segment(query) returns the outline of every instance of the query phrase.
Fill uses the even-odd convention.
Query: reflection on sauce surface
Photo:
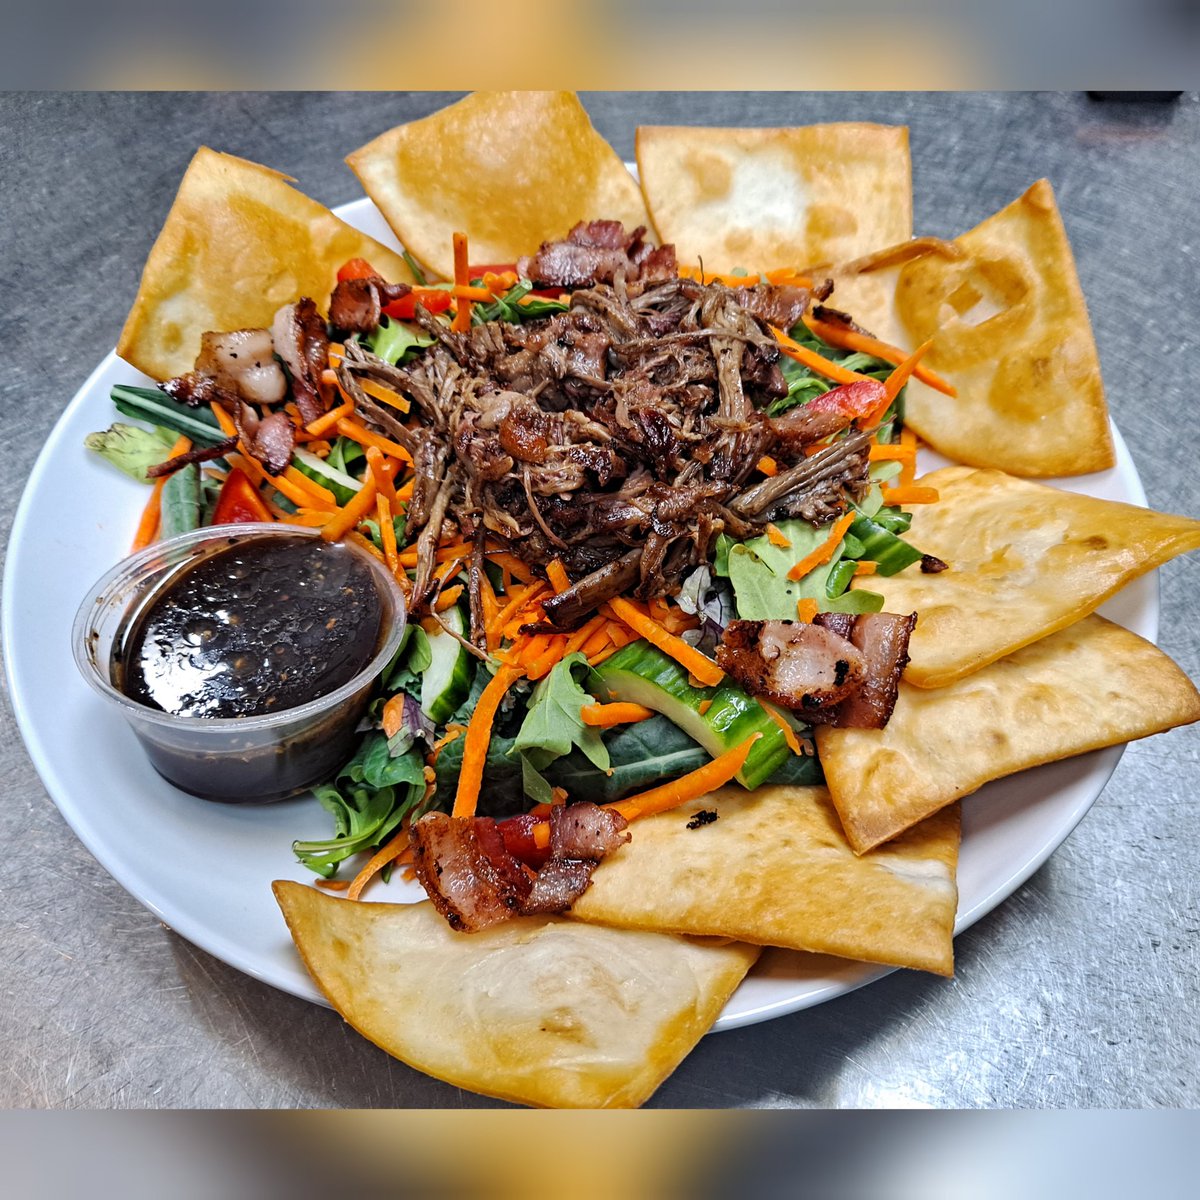
[[[196,562],[158,593],[130,630],[113,664],[113,684],[136,702],[180,716],[225,718],[263,715],[287,710],[335,691],[365,668],[377,650],[383,617],[381,599],[369,567],[347,547],[322,541],[267,536],[238,543]]]

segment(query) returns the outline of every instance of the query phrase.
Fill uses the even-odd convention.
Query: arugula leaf
[[[542,771],[552,762],[578,747],[597,768],[608,769],[609,756],[598,728],[584,725],[580,711],[584,705],[594,703],[594,697],[581,687],[573,674],[577,669],[586,674],[591,669],[584,654],[576,652],[561,660],[535,688],[530,699],[526,715],[513,746],[513,751],[525,757],[534,769]]]
[[[164,539],[199,528],[202,499],[199,468],[193,462],[177,470],[168,478],[161,492],[161,534]]]
[[[85,446],[131,477],[143,483],[153,482],[146,474],[147,468],[167,460],[175,435],[168,433],[166,442],[159,432],[118,422],[105,431],[88,434],[84,440]]]
[[[484,775],[487,784],[481,791],[478,810],[480,815],[503,817],[526,811],[529,806],[523,786],[523,758],[512,754],[514,738],[492,733],[485,762]],[[438,794],[441,799],[453,799],[457,788],[466,736],[460,736],[442,748],[435,766]],[[488,676],[487,671],[479,671],[477,675]]]
[[[419,326],[395,319],[384,317],[377,328],[363,339],[364,344],[379,358],[394,366],[400,363],[409,351],[425,348],[433,344],[436,340],[433,335],[427,333]]]

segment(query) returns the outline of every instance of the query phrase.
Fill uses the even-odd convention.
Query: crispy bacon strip
[[[219,458],[237,447],[237,438],[230,438],[213,446],[195,447],[183,453],[148,467],[145,472],[148,478],[155,478],[168,475],[186,465],[208,461]]]

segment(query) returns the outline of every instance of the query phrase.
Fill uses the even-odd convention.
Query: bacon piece
[[[734,620],[728,624],[716,653],[717,664],[753,694],[783,706],[807,714],[835,706],[857,689],[866,671],[863,655],[849,642],[819,625],[779,620],[765,621]]]
[[[734,289],[734,299],[742,306],[759,318],[786,332],[791,330],[807,308],[811,295],[811,289],[786,285],[758,285],[751,287],[741,287]]]
[[[274,412],[262,417],[246,403],[240,403],[230,408],[238,433],[247,452],[265,467],[270,474],[277,475],[283,472],[290,462],[295,442],[295,428],[285,412]]]
[[[862,654],[865,664],[864,677],[856,692],[841,703],[829,715],[828,723],[841,728],[883,728],[889,720],[897,699],[899,682],[908,661],[908,643],[919,616],[915,613],[906,616],[881,612],[858,615],[852,618],[853,626],[849,634],[851,642]],[[815,621],[827,626],[830,617],[844,618],[845,614],[819,614]]]
[[[306,424],[318,418],[326,410],[317,384],[328,365],[329,340],[323,320],[311,298],[305,297],[295,303],[282,306],[275,314],[272,330],[275,351],[287,367],[291,377],[292,392],[302,420]]]
[[[536,844],[532,831],[540,820],[528,814],[499,823],[489,818],[451,818],[442,813],[430,813],[414,824],[410,832],[416,875],[437,909],[455,929],[471,933],[513,916],[563,911],[589,887],[592,871],[605,855],[629,840],[626,820],[616,811],[583,802],[551,810],[549,858]],[[514,855],[514,851],[540,867],[534,877]]]
[[[495,832],[495,822],[487,818],[455,818],[436,812],[427,814],[413,825],[410,832],[415,873],[436,908],[454,929],[469,932],[484,929],[519,913],[532,888],[532,881],[517,861],[505,850],[502,838]]]
[[[170,459],[147,467],[145,473],[148,478],[155,478],[169,474],[186,465],[208,461],[219,458],[237,447],[237,438],[230,438],[214,445],[195,447]]]
[[[579,288],[612,282],[618,273],[623,272],[627,282],[661,282],[675,277],[677,273],[674,246],[653,247],[643,241],[647,229],[641,225],[627,235],[621,222],[601,220],[577,223],[562,241],[542,243],[536,255],[521,258],[516,265],[520,274],[536,282],[552,287]]]
[[[215,379],[222,388],[251,403],[268,406],[279,402],[287,395],[287,380],[275,357],[272,334],[264,328],[253,328],[224,333],[206,332],[201,337],[201,349],[195,363],[195,372]]]
[[[337,283],[330,299],[329,314],[330,323],[337,328],[351,332],[371,332],[379,326],[383,307],[409,294],[412,289],[407,283],[392,284],[377,276],[343,280]]]

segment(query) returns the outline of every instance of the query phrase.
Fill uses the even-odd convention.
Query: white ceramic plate
[[[324,1003],[298,958],[269,888],[273,878],[313,879],[289,851],[292,839],[328,837],[330,818],[312,798],[303,798],[262,807],[216,805],[179,792],[155,774],[120,716],[104,707],[74,669],[69,636],[76,609],[93,582],[126,554],[146,495],[145,489],[84,449],[85,434],[109,426],[116,415],[108,397],[112,384],[149,382],[110,353],[78,392],[55,427],[33,469],[14,522],[4,581],[3,646],[13,706],[35,767],[64,817],[92,853],[123,887],[179,934],[239,970],[300,997]],[[1015,891],[1063,841],[1102,791],[1122,752],[1117,747],[1043,767],[989,785],[964,803],[958,931],[970,925]],[[887,969],[776,950],[766,955],[731,999],[715,1028],[728,1029],[782,1015],[838,996],[888,973]],[[1094,496],[1145,504],[1145,495],[1123,440],[1116,434],[1117,467],[1060,484]],[[1153,575],[1135,582],[1100,611],[1152,641],[1158,626],[1157,581]],[[365,198],[338,211],[342,217],[387,244],[397,244],[377,211]],[[419,888],[394,884],[375,893],[393,899],[420,898]],[[936,455],[922,457],[921,470],[944,464]]]

